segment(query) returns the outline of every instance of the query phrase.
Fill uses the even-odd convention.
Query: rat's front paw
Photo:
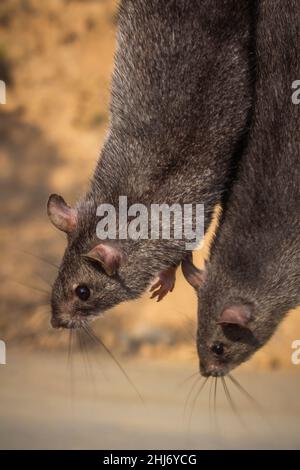
[[[153,284],[150,289],[150,292],[152,292],[151,299],[157,297],[157,303],[161,300],[166,296],[168,292],[172,292],[174,288],[175,284],[176,276],[176,267],[172,267],[158,274],[158,281]]]

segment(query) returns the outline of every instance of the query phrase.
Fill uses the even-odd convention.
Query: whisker
[[[261,418],[264,422],[269,428],[273,429],[273,427],[269,420],[269,419],[264,409],[258,401],[240,384],[237,379],[230,374],[228,374],[228,376],[233,384],[238,388],[241,393],[247,397],[249,401],[253,404],[256,411]]]
[[[217,441],[216,443],[217,447],[223,446],[222,445],[222,429],[219,422],[219,418],[217,412],[217,401],[218,385],[220,381],[218,377],[214,377],[214,390],[213,395],[214,393],[213,400],[213,427],[215,436]]]
[[[207,377],[200,385],[200,387],[196,393],[192,402],[189,416],[188,429],[188,434],[190,434],[191,425],[192,421],[192,417],[196,403],[207,382],[209,377]]]
[[[214,384],[214,399],[213,403],[214,415],[214,419],[215,427],[217,427],[217,414],[216,407],[217,401],[216,403],[217,397],[217,389],[218,379],[219,378],[215,377]]]
[[[78,344],[84,368],[85,374],[86,375],[87,375],[86,372],[87,371],[86,366],[85,358],[84,356],[82,343],[81,330],[79,329],[77,329],[75,330],[76,334],[77,344]]]
[[[50,295],[50,291],[47,291],[41,288],[36,287],[28,284],[23,283],[19,281],[13,281],[13,282],[23,286],[24,287],[40,292],[45,294]]]
[[[247,429],[244,422],[241,417],[240,413],[239,413],[233,400],[231,396],[227,385],[225,379],[223,375],[222,377],[221,377],[224,390],[227,400],[232,410],[242,425],[243,427]]]
[[[69,333],[68,348],[68,364],[69,364],[71,360],[72,348],[72,337],[73,329],[69,329]]]
[[[92,340],[102,346],[107,353],[117,366],[124,376],[128,382],[135,391],[138,396],[143,403],[145,403],[143,398],[142,396],[133,382],[123,367],[117,359],[110,350],[104,343],[100,337],[96,336],[94,332],[86,325],[81,326],[83,327]]]
[[[73,329],[70,329],[69,332],[68,344],[68,348],[67,363],[69,368],[70,374],[70,390],[71,400],[73,403],[74,397],[74,378],[73,349]]]
[[[46,303],[39,303],[34,305],[33,307],[37,309],[45,309],[47,306],[48,310],[50,307],[50,303],[48,302]]]
[[[198,372],[196,379],[193,382],[187,395],[184,406],[183,414],[185,417],[186,412],[189,402],[191,396],[196,386],[201,378],[201,377]]]
[[[239,383],[237,379],[230,374],[228,374],[228,376],[232,383],[239,389],[241,393],[247,397],[249,401],[253,403],[255,406],[260,412],[263,411],[261,406],[249,392]]]
[[[179,381],[178,388],[181,388],[183,386],[193,378],[196,376],[199,376],[199,372],[198,371],[190,375],[180,382]]]
[[[235,414],[238,414],[237,410],[234,403],[232,399],[229,391],[224,377],[222,376],[221,378],[225,394],[229,404],[230,404],[231,408]]]
[[[51,288],[52,288],[52,284],[49,282],[51,281],[49,281],[40,274],[38,273],[35,274],[46,284]]]
[[[93,394],[95,400],[96,398],[96,393],[94,376],[91,364],[90,363],[86,341],[85,339],[86,337],[84,330],[79,330],[79,334],[83,352],[83,356],[85,361],[86,367],[87,377],[91,384]]]
[[[99,366],[101,372],[106,381],[110,381],[109,376],[108,376],[103,368],[103,363],[100,356],[98,355],[92,354],[92,358],[96,363],[97,366]],[[85,329],[81,329],[84,334],[84,339],[89,346],[90,347],[98,346],[98,343],[95,343],[94,339],[91,339],[91,338],[88,334]]]
[[[210,424],[212,421],[212,391],[214,382],[213,377],[210,382],[209,395],[209,410]]]
[[[47,311],[43,309],[41,310],[42,309],[37,309],[36,312],[37,313],[44,318],[48,318],[51,317],[51,311],[49,310]],[[49,331],[52,331],[53,329],[54,328],[50,325],[50,321],[49,324]]]
[[[33,257],[40,260],[49,265],[57,269],[58,271],[59,267],[57,264],[56,264],[44,258],[39,255],[34,254],[26,251],[20,250],[22,253]]]

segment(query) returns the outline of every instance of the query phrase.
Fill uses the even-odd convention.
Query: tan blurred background
[[[55,276],[55,268],[39,259],[44,258],[52,263],[59,263],[65,246],[65,238],[48,223],[45,210],[46,199],[51,192],[60,193],[72,204],[86,189],[103,141],[108,123],[109,91],[114,52],[117,2],[113,0],[0,0],[0,78],[7,82],[7,105],[0,105],[1,218],[0,313],[0,338],[6,341],[8,352],[37,360],[38,355],[50,351],[53,355],[65,353],[69,334],[50,330],[49,323],[48,291]],[[150,300],[148,293],[140,300],[122,305],[108,313],[94,324],[95,330],[113,350],[126,360],[150,362],[160,376],[162,367],[174,369],[177,365],[183,370],[198,369],[194,341],[196,310],[195,294],[179,273],[175,291],[159,304]],[[277,371],[288,369],[299,378],[300,366],[291,366],[291,342],[300,338],[300,311],[291,313],[270,343],[242,368],[247,373],[270,370]],[[196,259],[199,266],[203,263],[203,253],[198,253]]]

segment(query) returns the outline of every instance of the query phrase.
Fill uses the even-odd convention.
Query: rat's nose
[[[50,322],[52,327],[58,329],[58,328],[62,328],[63,326],[62,322],[61,321],[58,317],[54,316],[52,316]]]
[[[225,371],[219,366],[215,364],[210,364],[205,367],[201,366],[200,369],[201,375],[205,377],[211,377],[209,376],[216,377],[221,377],[225,375]]]

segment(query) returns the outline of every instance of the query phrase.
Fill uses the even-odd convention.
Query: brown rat
[[[232,158],[237,159],[246,130],[252,95],[251,71],[252,49],[251,31],[252,25],[252,1],[226,0],[202,0],[194,3],[184,0],[124,0],[120,6],[114,71],[112,85],[110,128],[88,192],[74,208],[70,208],[60,196],[52,195],[48,202],[48,214],[54,225],[68,234],[68,244],[52,292],[52,325],[56,327],[79,327],[86,321],[123,301],[136,298],[144,292],[158,273],[161,279],[154,289],[154,295],[160,299],[173,286],[175,269],[186,256],[184,240],[130,240],[101,241],[96,237],[97,207],[102,203],[109,203],[117,207],[119,196],[127,196],[128,204],[141,203],[148,207],[154,203],[178,204],[201,203],[205,204],[205,228],[209,225],[215,205],[221,201],[230,177]]]
[[[299,133],[300,107],[292,103],[292,84],[300,75],[300,8],[297,0],[260,0],[259,5],[257,31],[257,76],[253,123],[250,132],[248,147],[241,160],[238,172],[222,216],[216,237],[213,243],[203,286],[199,290],[199,323],[197,339],[201,373],[205,376],[222,376],[246,360],[267,342],[289,310],[300,304],[300,160]]]

